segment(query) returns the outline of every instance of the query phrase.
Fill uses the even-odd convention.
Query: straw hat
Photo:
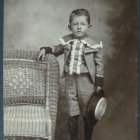
[[[96,94],[93,94],[91,97],[87,106],[87,120],[89,125],[93,125],[97,123],[97,121],[102,119],[102,118],[105,113],[107,105],[107,99],[105,97],[104,91],[102,90],[100,95],[97,96]]]

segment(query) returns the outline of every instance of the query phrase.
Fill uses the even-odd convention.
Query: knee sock
[[[79,115],[75,116],[70,116],[69,119],[69,127],[71,140],[78,140],[78,123]]]
[[[84,127],[85,135],[85,139],[83,140],[91,140],[93,130],[93,126],[89,126],[87,122],[86,118],[84,118]]]

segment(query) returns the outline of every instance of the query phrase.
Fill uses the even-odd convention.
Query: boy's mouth
[[[77,31],[77,33],[82,33],[82,31]]]

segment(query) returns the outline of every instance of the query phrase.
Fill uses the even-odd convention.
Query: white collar
[[[86,40],[82,39],[83,40],[79,40],[84,44],[87,45],[89,48],[94,49],[102,49],[103,48],[103,44],[101,40],[99,43],[98,43],[94,45],[90,45]],[[79,39],[72,39],[66,42],[65,42],[63,38],[62,38],[60,39],[59,39],[62,45],[70,44],[70,42],[78,40]]]

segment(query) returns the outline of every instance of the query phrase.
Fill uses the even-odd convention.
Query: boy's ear
[[[68,28],[71,32],[71,27],[72,26],[68,25]]]
[[[91,28],[93,26],[90,24],[89,23],[88,28]]]

